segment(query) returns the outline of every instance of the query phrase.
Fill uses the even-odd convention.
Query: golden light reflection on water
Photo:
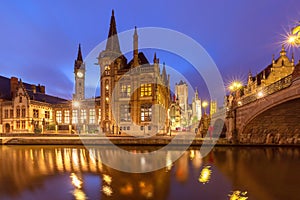
[[[107,196],[112,196],[113,192],[111,187],[106,185],[103,185],[102,190],[103,193]]]
[[[242,192],[238,190],[237,191],[233,191],[233,193],[228,195],[230,198],[230,200],[246,200],[249,198],[245,195],[247,195],[247,191],[243,192]]]
[[[211,172],[210,166],[207,166],[203,168],[201,172],[198,181],[199,179],[199,182],[204,184],[209,182],[211,176],[212,170]]]
[[[82,185],[83,182],[77,177],[75,173],[71,173],[71,177],[70,175],[72,186],[73,184],[76,188],[80,189]]]
[[[159,161],[166,164],[166,168],[158,171],[142,174],[132,174],[118,171],[113,169],[106,165],[101,163],[101,156],[105,155],[114,159],[114,152],[108,149],[92,149],[88,151],[82,148],[57,147],[2,147],[0,150],[1,151],[0,158],[2,162],[0,166],[0,200],[5,195],[24,195],[24,191],[31,187],[38,191],[45,191],[46,187],[53,186],[53,181],[61,181],[61,177],[65,176],[72,189],[67,191],[64,199],[76,199],[99,199],[97,195],[101,195],[115,199],[166,199],[171,192],[173,182],[181,183],[181,185],[189,185],[191,180],[199,181],[202,184],[194,184],[195,188],[187,188],[193,197],[198,197],[201,193],[196,189],[200,187],[210,188],[203,184],[209,184],[210,187],[219,186],[222,191],[217,191],[222,195],[223,199],[238,200],[257,199],[271,200],[278,196],[278,199],[293,199],[296,189],[297,184],[289,185],[289,189],[294,192],[289,194],[284,191],[288,187],[281,183],[285,182],[279,177],[267,175],[274,174],[279,170],[278,166],[290,178],[294,181],[300,176],[295,172],[299,165],[299,149],[292,148],[260,149],[253,149],[239,148],[238,150],[227,148],[218,148],[213,151],[211,156],[202,157],[199,150],[192,150],[188,151],[181,157],[176,162],[172,163],[170,154],[168,151],[165,157]],[[268,174],[263,173],[262,169],[253,162],[253,155],[268,167]],[[47,175],[51,175],[52,179],[49,185],[47,185],[48,179]],[[244,190],[231,191],[230,186]],[[284,189],[281,191],[271,189],[276,186]],[[55,194],[48,193],[49,198],[55,199]],[[218,185],[218,183],[220,177],[227,177]],[[227,187],[221,188],[225,182],[231,184]],[[97,190],[97,193],[91,194],[90,190]],[[247,173],[248,169],[252,172],[251,176]],[[212,155],[214,159],[212,163],[210,158]],[[215,181],[211,181],[213,174],[214,176]],[[129,164],[142,164],[139,162]],[[44,188],[40,187],[42,181]],[[268,180],[266,183],[260,180]],[[62,186],[61,190],[66,190]],[[285,162],[290,160],[294,162]],[[253,180],[249,183],[249,179]]]

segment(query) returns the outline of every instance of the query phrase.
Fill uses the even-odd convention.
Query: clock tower
[[[76,100],[83,100],[85,97],[85,64],[82,58],[81,47],[79,43],[77,59],[75,61],[74,66],[75,84],[75,94],[73,94],[73,99]]]

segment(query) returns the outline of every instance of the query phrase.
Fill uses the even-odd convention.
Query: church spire
[[[135,25],[135,28],[133,38],[133,60],[134,58],[133,63],[134,67],[135,67],[139,65],[138,58],[138,39],[137,28]]]
[[[112,13],[110,22],[110,26],[108,35],[108,39],[106,45],[106,50],[109,51],[115,52],[117,53],[121,53],[120,48],[117,32],[116,26],[116,22],[114,14],[114,10],[112,10]]]
[[[82,56],[81,48],[81,44],[79,43],[78,51],[77,60],[78,61],[83,61]]]

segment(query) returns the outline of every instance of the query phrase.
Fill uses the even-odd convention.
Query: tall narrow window
[[[8,118],[8,109],[5,109],[4,114],[4,118]]]
[[[62,111],[56,111],[56,122],[58,123],[62,123]]]
[[[26,111],[25,107],[22,107],[21,113],[21,117],[24,118],[26,117]]]
[[[141,91],[140,95],[141,97],[145,97],[152,96],[152,88],[151,84],[141,84],[141,88],[140,86]]]
[[[84,109],[82,109],[81,112],[80,122],[82,123],[86,123],[87,115],[86,114],[86,110]]]
[[[78,122],[78,110],[72,110],[72,122],[73,124],[77,124]]]
[[[35,118],[39,118],[39,110],[37,109],[33,109],[33,117]]]
[[[19,129],[20,129],[20,121],[17,121],[16,124],[16,128]]]
[[[151,121],[152,113],[152,111],[151,104],[143,104],[145,105],[141,105],[141,120],[142,122]]]
[[[95,122],[95,109],[90,109],[89,112],[89,124],[94,124]]]
[[[126,104],[122,105],[120,105],[120,121],[123,122],[127,122],[131,121],[131,110],[130,105]]]
[[[101,109],[98,109],[98,123],[100,123],[101,119]]]
[[[45,117],[46,119],[50,119],[50,111],[45,111]]]
[[[11,118],[15,117],[13,115],[13,109],[10,109],[10,118]]]
[[[121,89],[120,93],[121,97],[125,98],[126,97],[130,97],[131,90],[131,86],[130,83],[121,83],[120,87]]]
[[[20,116],[20,107],[18,106],[16,110],[16,117],[19,118]]]
[[[25,121],[21,121],[21,127],[24,131],[25,128],[25,124],[26,126]]]
[[[70,122],[70,111],[69,110],[65,110],[64,113],[64,123],[69,124]]]

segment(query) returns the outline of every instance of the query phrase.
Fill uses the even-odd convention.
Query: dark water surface
[[[286,147],[216,147],[203,159],[198,148],[187,150],[174,164],[168,160],[171,152],[166,152],[164,161],[160,158],[157,162],[166,162],[166,167],[152,172],[142,173],[130,173],[122,172],[107,166],[101,162],[103,156],[130,167],[138,164],[120,159],[112,150],[106,147],[85,149],[84,147],[48,146],[0,146],[0,199],[26,199],[30,200],[41,199],[49,200],[59,199],[63,200],[74,199],[130,199],[164,199],[175,200],[184,199],[189,200],[210,199],[214,200],[235,199],[258,199],[267,200],[300,199],[300,148]],[[152,147],[143,147],[135,148],[129,146],[127,150],[139,153],[153,151]],[[145,159],[138,163],[147,169],[150,165],[156,165]]]

